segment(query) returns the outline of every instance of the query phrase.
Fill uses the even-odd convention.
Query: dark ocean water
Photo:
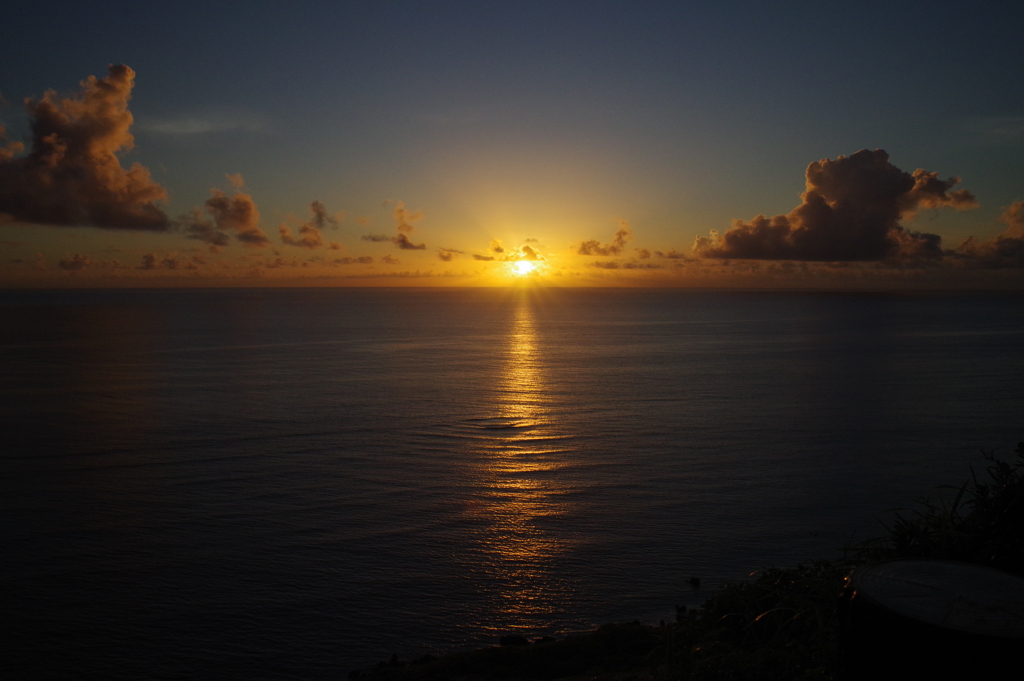
[[[965,479],[985,448],[1007,456],[1024,433],[1024,297],[1004,294],[917,295],[588,290],[391,290],[0,291],[0,493],[5,666],[41,678],[166,678],[329,679],[397,653],[405,658],[495,642],[498,634],[559,635],[608,621],[669,619],[676,604],[699,605],[709,587],[760,568],[828,556],[844,542],[877,534],[880,512]],[[685,584],[691,575],[703,578],[704,592]]]

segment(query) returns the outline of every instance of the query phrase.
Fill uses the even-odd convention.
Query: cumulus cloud
[[[538,251],[529,245],[523,245],[520,250],[521,257],[519,259],[535,261],[542,261],[544,259]]]
[[[422,211],[410,211],[406,209],[403,201],[398,201],[393,211],[393,216],[396,221],[396,228],[399,233],[408,233],[413,231],[415,223],[422,219],[424,215]]]
[[[493,239],[489,246],[489,250],[494,253],[501,254],[505,252],[505,248],[499,240]]]
[[[279,227],[279,232],[282,242],[286,244],[313,249],[324,246],[325,242],[322,236],[322,230],[328,227],[336,228],[340,223],[340,218],[330,215],[326,210],[323,203],[318,200],[311,203],[312,220],[302,224],[297,230],[297,235],[293,233],[291,227],[283,222]],[[331,243],[330,248],[337,250],[341,246]]]
[[[937,235],[912,232],[900,225],[900,219],[910,219],[919,208],[950,207],[964,209],[977,207],[975,197],[966,190],[951,191],[960,178],[939,179],[938,173],[920,169],[908,173],[891,164],[885,150],[860,150],[849,157],[840,156],[835,160],[825,159],[810,164],[806,171],[806,189],[801,195],[802,203],[788,214],[768,218],[761,214],[749,222],[737,220],[725,234],[697,238],[693,251],[706,258],[826,261],[868,261],[896,255],[941,256],[940,240]]]
[[[190,212],[179,219],[179,223],[183,228],[187,238],[198,240],[211,245],[215,250],[230,243],[229,235],[217,229],[216,225],[208,218],[204,214],[201,208],[193,208]]]
[[[1002,215],[1001,219],[1007,226],[1006,230],[990,240],[982,242],[971,236],[960,244],[952,253],[956,262],[972,267],[991,269],[1016,268],[1024,268],[1024,200],[1013,203]]]
[[[538,250],[528,244],[525,244],[517,249],[505,250],[504,255],[499,258],[487,256],[473,257],[478,260],[491,260],[498,259],[504,262],[511,262],[523,260],[532,261],[544,261],[545,259]]]
[[[222,232],[233,232],[237,240],[251,246],[263,247],[269,244],[269,239],[259,227],[260,214],[251,195],[237,191],[230,197],[224,192],[215,188],[211,190],[211,196],[205,203],[207,211],[213,216],[216,228]]]
[[[427,247],[425,243],[416,244],[407,237],[414,229],[414,224],[425,217],[422,211],[408,211],[403,201],[398,201],[392,213],[396,223],[396,234],[390,237],[383,234],[368,234],[361,237],[362,241],[379,242],[390,241],[398,248],[404,250],[425,250]],[[388,200],[383,205],[388,205],[392,202]],[[449,249],[441,249],[444,251]]]
[[[400,249],[407,250],[426,250],[426,244],[422,243],[416,244],[411,241],[405,233],[399,233],[389,239]]]
[[[592,256],[602,256],[617,255],[623,251],[627,242],[633,240],[633,233],[629,222],[623,219],[618,220],[619,227],[614,236],[611,244],[602,244],[596,240],[590,240],[581,242],[577,250],[577,255]]]
[[[441,248],[438,252],[438,256],[441,261],[449,262],[456,258],[459,255],[463,253],[463,251],[453,249]]]
[[[111,65],[105,78],[91,76],[81,83],[81,92],[76,96],[61,100],[54,91],[47,91],[40,100],[27,99],[25,103],[31,122],[31,148],[26,156],[16,157],[23,149],[20,144],[6,144],[0,154],[0,213],[8,219],[31,223],[70,226],[85,225],[112,229],[166,231],[172,226],[160,205],[168,197],[165,189],[151,179],[149,170],[136,162],[127,170],[120,165],[119,155],[133,148],[134,138],[130,131],[134,119],[127,108],[136,73],[126,65]]]

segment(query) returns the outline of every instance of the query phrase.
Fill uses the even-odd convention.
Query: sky
[[[0,286],[489,286],[528,282],[570,286],[709,286],[803,288],[1024,288],[1024,94],[1019,74],[1024,58],[1021,3],[589,2],[175,2],[152,8],[129,2],[64,3],[39,1],[6,8],[0,58]]]

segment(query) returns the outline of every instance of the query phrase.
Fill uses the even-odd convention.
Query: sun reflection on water
[[[492,599],[492,627],[505,630],[534,630],[565,615],[573,586],[556,575],[555,563],[567,552],[569,540],[555,532],[551,522],[568,513],[568,489],[557,474],[564,465],[567,435],[559,432],[551,416],[551,399],[546,382],[534,312],[528,293],[519,298],[510,324],[504,361],[494,387],[491,417],[480,419],[478,425],[489,432],[481,458],[478,481],[484,497],[472,513],[486,525],[479,539],[487,559],[484,568],[495,589]]]

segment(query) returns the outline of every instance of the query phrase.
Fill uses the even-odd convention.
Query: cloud
[[[534,261],[540,261],[544,260],[543,256],[531,246],[527,245],[523,245],[520,250],[521,255],[520,259]]]
[[[651,252],[646,249],[637,249],[637,256],[641,259],[649,259],[651,256]]]
[[[260,132],[268,128],[268,119],[264,116],[256,113],[237,111],[221,111],[174,118],[158,118],[141,120],[139,125],[147,133],[177,137],[183,137],[230,131]]]
[[[413,225],[424,217],[423,211],[410,212],[406,209],[403,201],[398,201],[393,211],[393,216],[396,222],[396,234],[390,237],[384,234],[368,234],[361,236],[362,241],[381,242],[390,241],[398,248],[404,250],[426,250],[426,243],[415,244],[406,235],[414,230]],[[369,224],[369,219],[364,222],[358,217],[356,221],[362,224]],[[391,204],[390,200],[384,202],[385,206]],[[442,249],[442,251],[449,251],[452,249]]]
[[[991,116],[987,117],[979,117],[969,120],[968,125],[969,130],[982,136],[999,142],[1015,142],[1024,139],[1024,116]]]
[[[342,265],[355,264],[372,264],[374,260],[372,256],[366,256],[354,257],[346,256],[333,261],[334,264]]]
[[[0,211],[7,219],[39,224],[78,226],[86,225],[111,229],[166,231],[172,226],[159,204],[168,198],[165,189],[151,179],[149,170],[136,162],[127,170],[120,165],[119,155],[133,148],[134,139],[130,131],[133,121],[128,105],[134,82],[135,71],[124,65],[111,65],[105,78],[90,77],[81,83],[81,92],[75,97],[60,100],[55,92],[48,90],[40,100],[27,99],[25,105],[31,121],[32,141],[27,157],[14,157],[23,150],[18,144],[7,144],[0,156]]]
[[[70,259],[65,259],[59,260],[58,264],[60,268],[69,271],[80,271],[92,264],[92,260],[87,256],[76,254]]]
[[[505,249],[500,241],[496,239],[493,239],[488,247],[490,251],[497,254],[501,254],[505,252]]]
[[[237,173],[233,174],[225,174],[225,177],[230,183],[234,189],[239,190],[243,188],[245,183],[244,179],[241,173]]]
[[[992,239],[983,242],[971,237],[962,242],[952,253],[955,263],[970,267],[988,269],[1020,268],[1024,267],[1024,201],[1013,202],[1000,218],[1007,226],[1006,230]]]
[[[269,240],[265,233],[259,228],[260,213],[250,195],[237,191],[233,196],[229,197],[221,190],[214,188],[211,192],[211,197],[205,203],[207,211],[213,216],[216,228],[223,232],[234,232],[237,240],[252,246],[261,247],[269,245]]]
[[[388,254],[381,257],[380,260],[383,263],[389,264],[396,265],[400,263],[399,259],[394,256]]]
[[[326,245],[320,231],[328,227],[336,228],[340,223],[340,219],[327,213],[323,203],[317,200],[311,203],[312,220],[303,224],[297,228],[298,236],[293,235],[291,228],[283,222],[279,227],[279,234],[283,243],[295,246],[313,249]],[[337,250],[341,245],[331,244],[332,249]]]
[[[939,236],[909,231],[899,224],[900,219],[910,219],[919,208],[953,207],[959,210],[978,206],[974,196],[965,190],[950,191],[961,179],[940,180],[937,173],[920,169],[907,173],[892,165],[885,150],[860,150],[849,157],[840,156],[835,160],[825,159],[810,164],[806,171],[806,189],[801,195],[802,203],[788,214],[768,218],[761,214],[749,222],[737,220],[725,234],[697,238],[693,251],[706,258],[826,261],[869,261],[896,255],[938,257],[941,253]]]
[[[399,233],[389,239],[400,249],[407,250],[425,250],[426,247],[425,243],[415,244],[411,242],[405,233]]]
[[[496,258],[493,256],[481,255],[477,254],[473,254],[472,256],[474,260],[483,261],[494,261]]]
[[[598,240],[590,240],[581,242],[577,250],[577,255],[592,256],[606,256],[618,254],[622,252],[627,242],[633,239],[632,229],[628,221],[618,218],[619,230],[615,233],[612,244],[602,245]]]
[[[24,149],[24,144],[16,141],[8,142],[6,131],[6,127],[0,125],[0,145],[5,145],[0,147],[0,162],[7,161],[13,158],[16,154],[21,153]]]
[[[666,252],[659,251],[655,251],[655,255],[662,258],[680,260],[688,260],[691,258],[684,253],[676,251],[674,248]],[[712,238],[717,237],[717,232],[712,231]]]
[[[191,212],[179,218],[179,222],[188,238],[198,240],[211,245],[215,249],[226,246],[231,242],[228,234],[218,230],[213,222],[205,216],[201,208],[193,208]]]
[[[458,255],[463,254],[463,251],[458,250],[454,249],[442,248],[438,250],[438,256],[442,261],[449,262],[456,258]]]
[[[632,261],[622,262],[614,261],[595,261],[589,264],[589,266],[602,269],[613,270],[621,269],[632,270],[640,270],[663,269],[661,265],[653,263],[639,263]]]
[[[408,233],[413,231],[415,223],[422,219],[424,215],[422,211],[411,212],[406,209],[403,201],[398,201],[393,211],[393,216],[396,221],[396,229],[401,233]]]
[[[372,218],[368,216],[357,216],[353,219],[355,219],[356,223],[362,226],[367,226],[372,223]]]

